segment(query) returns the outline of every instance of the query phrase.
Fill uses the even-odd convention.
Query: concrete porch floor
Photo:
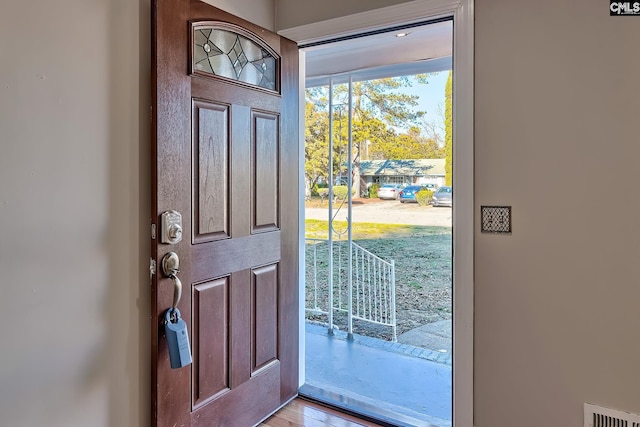
[[[355,335],[353,340],[346,340],[346,332],[338,331],[330,337],[325,326],[306,323],[306,383],[301,389],[301,394],[308,394],[355,412],[363,412],[394,425],[405,426],[427,426],[450,427],[452,423],[452,370],[450,353],[441,353],[401,343],[393,343],[372,338]]]

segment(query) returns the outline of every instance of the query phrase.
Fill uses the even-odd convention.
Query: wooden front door
[[[152,279],[152,365],[153,369],[152,416],[153,426],[249,426],[257,424],[297,394],[298,378],[298,95],[298,55],[295,43],[197,0],[155,0],[153,8],[153,145],[152,257],[158,265]],[[180,261],[178,276],[184,288],[178,307],[188,327],[193,364],[171,370],[163,323],[164,314],[172,305],[174,282],[163,274],[161,266],[164,254],[175,251]],[[182,240],[178,243],[163,243],[162,212],[177,211],[182,215]]]

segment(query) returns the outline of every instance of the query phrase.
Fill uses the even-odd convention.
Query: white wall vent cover
[[[584,427],[640,427],[640,415],[610,409],[586,403],[584,405]]]

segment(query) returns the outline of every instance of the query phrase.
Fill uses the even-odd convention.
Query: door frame
[[[473,427],[473,413],[474,259],[474,73],[474,0],[416,0],[409,2],[278,31],[280,35],[296,41],[299,45],[312,43],[399,25],[425,21],[445,17],[452,17],[454,22],[453,72],[453,132],[455,143],[453,149],[453,177],[456,187],[454,195],[453,226],[453,426],[458,427]],[[300,91],[301,95],[300,110],[300,150],[301,154],[300,169],[304,164],[304,55],[302,51],[300,57]],[[300,272],[304,271],[304,220],[303,197],[301,197],[300,224]],[[304,319],[301,317],[300,340],[300,381],[304,382]],[[304,312],[304,292],[301,292],[301,312]],[[304,290],[304,279],[302,275],[300,285]]]

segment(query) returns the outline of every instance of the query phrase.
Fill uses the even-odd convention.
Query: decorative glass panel
[[[239,34],[223,29],[200,28],[194,30],[194,53],[193,57],[194,71],[204,72],[240,81],[271,90],[276,90],[276,58],[266,50],[251,40]]]

